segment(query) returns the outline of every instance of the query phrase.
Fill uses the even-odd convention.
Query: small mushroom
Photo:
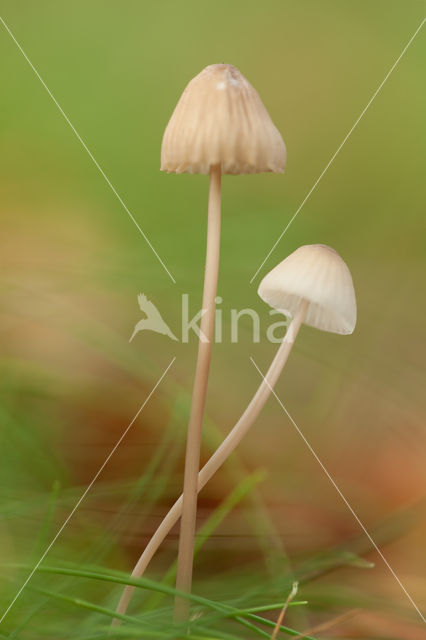
[[[176,586],[180,591],[191,592],[193,555],[197,502],[197,478],[199,470],[202,425],[209,372],[214,325],[220,246],[221,175],[266,172],[283,172],[286,158],[286,149],[280,134],[272,122],[257,92],[234,65],[216,64],[207,67],[191,80],[184,91],[171,117],[164,134],[161,153],[161,169],[168,172],[210,174],[208,214],[207,245],[200,337],[186,447],[183,499],[183,510],[179,542],[178,565]],[[176,598],[175,619],[185,620],[189,614],[189,603],[188,599]]]
[[[352,278],[349,269],[337,252],[328,246],[318,244],[300,247],[274,268],[262,281],[258,290],[260,297],[274,308],[292,316],[291,322],[266,375],[245,411],[226,438],[198,474],[197,492],[202,489],[235,449],[254,423],[275,385],[286,362],[298,332],[303,323],[324,331],[341,334],[351,334],[356,326],[356,301]],[[142,576],[153,556],[182,514],[183,500],[181,495],[163,520],[150,540],[132,573],[134,579]],[[117,613],[124,614],[131,597],[134,587],[126,586],[117,609]]]
[[[325,245],[315,244],[300,247],[268,273],[261,282],[258,289],[259,296],[271,306],[292,316],[294,322],[303,311],[301,307],[306,305],[306,310],[302,319],[303,323],[324,331],[341,334],[352,334],[356,323],[356,302],[351,274],[347,266],[335,250]]]

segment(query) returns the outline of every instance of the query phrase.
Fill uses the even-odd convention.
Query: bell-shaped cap
[[[321,330],[341,334],[351,334],[356,326],[356,299],[351,274],[346,264],[335,250],[325,245],[303,245],[291,254],[266,275],[260,284],[258,291],[259,296],[271,306],[293,316],[303,299],[309,301],[304,323]]]
[[[272,121],[257,92],[236,67],[226,64],[215,64],[207,67],[191,80],[185,89],[173,113],[164,133],[161,152],[161,170],[178,173],[209,173],[211,165],[220,165],[223,174],[237,174],[267,172],[284,172],[286,157],[286,149],[282,137]]]

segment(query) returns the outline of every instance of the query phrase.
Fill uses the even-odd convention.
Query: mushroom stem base
[[[252,426],[266,402],[285,365],[297,335],[306,315],[308,305],[308,301],[302,301],[294,316],[285,336],[265,376],[247,408],[226,438],[200,471],[198,475],[197,492],[201,490],[218,470],[235,449]],[[176,501],[163,520],[148,543],[131,574],[132,578],[140,578],[144,573],[154,555],[167,536],[171,529],[175,526],[182,514],[183,502],[182,494]],[[125,614],[135,588],[135,587],[128,585],[124,589],[116,611],[120,614]],[[117,627],[120,623],[117,618],[112,624]]]

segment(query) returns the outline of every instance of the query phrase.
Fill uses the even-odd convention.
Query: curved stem
[[[203,313],[200,325],[200,334],[198,352],[186,446],[181,526],[179,541],[176,588],[184,592],[190,592],[192,584],[193,558],[197,505],[197,483],[200,464],[200,458],[202,427],[210,365],[214,329],[215,311],[220,248],[221,166],[211,166],[208,211],[207,245],[202,309]],[[175,619],[183,621],[189,617],[189,600],[181,597],[175,597]]]
[[[284,367],[301,325],[305,317],[308,305],[308,301],[302,301],[272,362],[265,377],[261,383],[248,406],[229,434],[201,470],[198,475],[198,492],[202,489],[235,449],[253,424],[266,402]],[[154,555],[172,528],[178,521],[182,513],[183,497],[179,497],[165,517],[153,535],[138,561],[131,574],[134,579],[142,576]],[[135,587],[127,585],[124,589],[116,611],[121,614],[125,614]],[[117,619],[112,625],[121,624]]]

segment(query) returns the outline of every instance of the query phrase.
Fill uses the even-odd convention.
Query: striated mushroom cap
[[[351,274],[346,264],[335,250],[325,245],[315,244],[300,247],[268,273],[261,282],[258,291],[259,296],[272,307],[294,315],[302,299],[308,300],[309,304],[304,323],[321,330],[341,334],[351,334],[356,326],[356,299]]]
[[[223,174],[238,174],[268,172],[283,172],[286,160],[286,149],[282,137],[272,121],[257,92],[236,67],[226,64],[215,64],[207,67],[191,80],[185,89],[172,115],[164,133],[161,152],[161,170],[178,173],[186,172],[208,174],[212,165],[220,165]]]

